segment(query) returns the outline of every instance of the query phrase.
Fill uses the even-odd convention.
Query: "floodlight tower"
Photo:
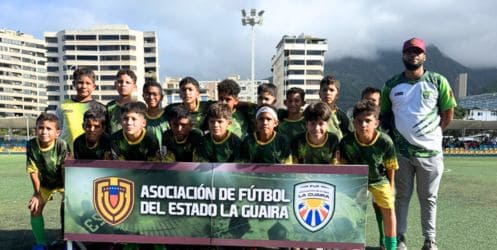
[[[243,9],[240,11],[242,12],[242,16],[241,20],[243,26],[250,25],[251,27],[251,79],[251,83],[249,95],[249,101],[255,102],[254,101],[254,97],[255,77],[255,73],[254,71],[255,67],[255,28],[256,24],[262,25],[263,21],[263,18],[264,10],[260,10],[257,14],[257,9],[251,9],[250,11],[250,15],[247,15],[246,11]]]

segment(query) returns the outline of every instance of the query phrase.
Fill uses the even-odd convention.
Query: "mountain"
[[[355,102],[360,99],[361,90],[368,85],[377,87],[381,89],[385,81],[394,75],[403,71],[403,66],[400,51],[380,51],[375,59],[344,58],[337,60],[332,60],[325,63],[325,75],[334,74],[341,82],[341,89],[338,104],[344,111],[355,104]],[[454,88],[457,77],[460,73],[468,73],[468,95],[473,95],[491,92],[497,92],[497,68],[474,69],[467,67],[445,55],[436,46],[429,46],[427,49],[427,60],[425,64],[425,69],[437,72],[447,77],[452,88]]]

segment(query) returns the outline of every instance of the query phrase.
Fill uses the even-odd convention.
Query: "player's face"
[[[257,105],[264,105],[262,104],[274,105],[276,101],[276,97],[274,96],[269,92],[263,92],[259,94],[257,100]]]
[[[173,134],[176,140],[181,141],[185,140],[187,137],[192,127],[192,125],[190,119],[186,118],[181,118],[179,119],[172,119],[170,123],[170,126]]]
[[[275,129],[278,124],[278,122],[270,113],[264,112],[258,116],[256,120],[256,124],[257,132],[261,134],[266,136],[270,136],[274,134],[273,133]]]
[[[94,143],[98,141],[104,132],[104,127],[101,121],[99,120],[93,119],[89,119],[84,122],[83,126],[84,132],[85,130],[85,135],[87,142],[92,143]]]
[[[374,92],[376,93],[370,93],[365,95],[363,99],[366,100],[368,100],[375,104],[375,106],[379,106],[380,104],[380,93]]]
[[[199,91],[194,84],[190,83],[186,83],[180,87],[180,96],[184,103],[195,103],[197,100],[200,94],[199,95]]]
[[[131,96],[133,92],[136,88],[136,84],[130,76],[126,74],[123,74],[122,76],[121,74],[115,82],[115,87],[118,92],[120,96]]]
[[[122,122],[122,124],[123,130],[126,135],[137,136],[135,135],[140,135],[142,131],[146,126],[146,121],[143,115],[133,112],[129,112],[124,114],[123,114],[121,122]]]
[[[296,114],[300,112],[302,107],[305,103],[302,99],[299,93],[293,93],[289,95],[288,95],[286,100],[284,102],[285,106],[287,107],[288,113],[292,114]]]
[[[426,55],[421,49],[414,47],[412,47],[403,52],[402,59],[406,69],[411,70],[415,70],[419,68],[423,65],[426,60]]]
[[[309,135],[313,141],[319,141],[326,137],[325,136],[327,132],[328,124],[328,122],[319,119],[315,121],[310,121],[306,122],[306,127],[309,134]]]
[[[57,122],[47,121],[42,121],[37,124],[36,131],[36,135],[40,144],[40,146],[45,147],[46,147],[53,143],[58,136],[60,135],[60,131],[57,126]]]
[[[155,108],[160,106],[162,99],[163,95],[162,97],[161,89],[159,87],[153,86],[151,86],[144,90],[143,96],[144,100],[149,108]]]
[[[218,99],[220,103],[222,103],[226,104],[229,108],[231,110],[233,110],[236,106],[238,103],[238,99],[235,97],[231,95],[229,95],[225,93],[219,93],[219,97]]]
[[[209,130],[214,140],[219,141],[220,141],[226,138],[228,126],[231,124],[231,120],[224,118],[209,118],[208,124],[209,126]]]
[[[334,104],[335,103],[339,92],[335,84],[331,84],[323,86],[320,90],[319,93],[319,94],[321,101],[322,101],[330,105]]]
[[[96,85],[91,78],[85,75],[83,75],[78,79],[73,82],[74,86],[76,90],[76,96],[77,100],[85,100],[91,98],[91,93],[95,90],[96,86]]]
[[[353,123],[356,133],[359,138],[371,138],[374,136],[376,128],[378,127],[379,123],[378,119],[373,114],[369,114],[364,112],[360,114],[354,118]]]

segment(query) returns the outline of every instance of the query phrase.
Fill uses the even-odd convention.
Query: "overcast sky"
[[[373,58],[379,49],[400,50],[403,40],[416,36],[422,38],[428,43],[435,45],[443,52],[466,66],[475,67],[497,67],[497,19],[495,15],[497,1],[491,0],[468,1],[456,0],[418,0],[414,1],[376,0],[331,1],[327,0],[284,1],[270,0],[265,1],[231,0],[180,0],[154,1],[148,0],[132,1],[128,0],[52,1],[38,1],[1,0],[0,5],[0,27],[20,31],[42,39],[44,31],[58,31],[66,29],[83,29],[98,24],[127,24],[131,29],[157,32],[159,41],[160,71],[161,82],[167,76],[193,76],[200,80],[221,79],[231,74],[240,74],[243,79],[250,78],[250,27],[242,27],[240,10],[253,8],[265,10],[263,26],[256,26],[256,79],[270,76],[271,58],[276,52],[275,47],[283,35],[295,35],[304,34],[328,39],[327,59],[349,57]]]

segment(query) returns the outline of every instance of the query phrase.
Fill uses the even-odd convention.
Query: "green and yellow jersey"
[[[288,164],[292,164],[290,145],[289,139],[284,135],[278,132],[274,132],[273,137],[267,142],[262,142],[258,140],[255,132],[251,135],[247,136],[242,144],[242,161],[249,163],[265,163]]]
[[[394,145],[390,137],[386,134],[376,130],[376,136],[370,145],[360,143],[359,141],[354,133],[348,134],[340,141],[339,146],[340,163],[347,164],[364,164],[369,166],[369,173],[368,184],[388,184],[389,182],[386,171],[388,169],[398,169],[398,165]]]
[[[63,174],[64,162],[70,151],[65,141],[61,139],[56,139],[50,146],[43,148],[40,146],[37,138],[33,138],[27,142],[26,161],[26,170],[28,174],[37,173],[39,178],[41,187],[49,189],[64,188],[64,178]]]
[[[111,100],[113,101],[108,102],[106,106],[107,110],[106,127],[106,129],[107,133],[111,135],[122,129],[121,116],[121,107],[117,102],[116,100]]]
[[[74,159],[86,159],[101,160],[105,160],[106,155],[109,155],[111,148],[110,137],[107,133],[103,133],[99,140],[94,146],[90,147],[87,145],[86,136],[85,134],[80,135],[74,142]]]
[[[294,120],[287,118],[283,118],[279,123],[278,128],[278,132],[287,136],[290,140],[291,141],[298,135],[305,132],[306,131],[306,127],[304,118],[303,116],[298,119]]]
[[[203,136],[202,143],[197,147],[195,149],[193,153],[193,162],[217,162],[221,163],[232,162],[239,162],[240,157],[241,139],[237,136],[228,131],[228,135],[223,141],[217,142],[213,139],[209,133]]]
[[[164,162],[170,163],[177,162],[192,162],[194,149],[202,142],[202,133],[196,129],[192,129],[185,140],[181,141],[176,140],[171,130],[165,131],[162,137],[163,138],[162,143],[163,148],[165,147],[163,154],[166,153],[162,160]]]
[[[342,138],[346,135],[350,133],[354,130],[352,124],[349,119],[346,113],[341,110],[337,108],[336,110],[332,111],[332,113],[329,120],[328,121],[328,127],[327,131],[337,135],[338,139]]]
[[[137,141],[133,142],[129,141],[124,133],[122,129],[115,133],[111,137],[111,148],[112,158],[115,160],[123,160],[146,161],[160,161],[159,152],[159,145],[157,140],[153,134],[149,133],[144,128],[141,137]]]
[[[165,110],[162,110],[159,115],[155,116],[157,117],[152,117],[147,114],[145,118],[146,118],[147,122],[147,130],[156,137],[159,143],[159,145],[162,145],[162,136],[165,131],[169,129],[169,126]]]
[[[338,147],[339,142],[338,137],[334,134],[329,132],[325,134],[325,141],[321,144],[317,145],[310,142],[308,133],[304,132],[295,137],[291,144],[292,152],[292,159],[293,163],[304,164],[335,164],[335,153]]]

